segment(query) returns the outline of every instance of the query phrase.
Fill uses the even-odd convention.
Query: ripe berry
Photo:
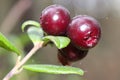
[[[60,50],[60,51],[64,57],[65,57],[70,61],[72,62],[75,61],[79,60],[83,58],[87,55],[88,50],[82,50],[78,49],[71,44],[66,47]]]
[[[99,40],[101,35],[101,31],[99,23],[93,18],[89,16],[85,15],[80,15],[75,17],[74,17],[69,25],[68,29],[67,30],[67,34],[69,38],[70,38],[72,43],[77,47],[83,49],[88,49],[93,47],[97,44]]]
[[[58,55],[58,60],[59,60],[61,64],[65,66],[66,65],[70,65],[70,62],[66,59],[68,58],[66,58],[62,55],[60,51],[58,51],[57,57]]]
[[[60,62],[64,65],[70,65],[70,61],[71,62],[77,61],[82,59],[87,55],[88,51],[89,50],[82,50],[78,49],[71,44],[70,43],[67,47],[59,50],[59,54],[58,57]]]
[[[47,34],[52,35],[61,35],[65,34],[66,30],[67,26],[68,27],[70,20],[70,15],[69,11],[65,8],[59,5],[52,5],[50,6],[49,6],[43,10],[41,15],[40,18],[40,23],[43,29]]]

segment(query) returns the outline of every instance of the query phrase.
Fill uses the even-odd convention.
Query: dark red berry
[[[70,62],[67,60],[68,59],[63,56],[62,55],[60,51],[58,51],[57,57],[58,55],[58,60],[59,60],[61,64],[65,66],[66,65],[70,65]]]
[[[69,38],[70,38],[72,43],[77,47],[83,49],[88,49],[93,47],[97,44],[99,40],[101,35],[101,31],[99,23],[93,18],[89,16],[85,15],[80,15],[75,17],[74,17],[69,25],[68,29],[67,30],[67,34]]]
[[[49,6],[43,10],[41,15],[40,18],[40,23],[43,29],[47,34],[52,35],[61,35],[65,34],[66,30],[67,26],[68,27],[70,20],[70,14],[68,10],[62,6],[58,5],[52,5],[50,6]]]
[[[61,53],[61,55],[69,61],[72,62],[77,61],[82,59],[87,55],[88,51],[89,50],[82,50],[78,49],[71,44],[68,45],[68,46],[58,51],[62,52]]]

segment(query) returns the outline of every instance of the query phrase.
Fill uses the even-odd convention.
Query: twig
[[[39,42],[41,43],[36,44],[31,50],[22,60],[17,63],[16,64],[13,68],[3,79],[4,80],[8,80],[14,75],[20,71],[19,69],[24,65],[33,54],[35,54],[36,51],[42,47],[43,47],[43,42]]]

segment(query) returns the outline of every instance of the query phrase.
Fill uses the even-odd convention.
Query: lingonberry
[[[78,49],[71,44],[68,45],[68,46],[64,48],[59,50],[59,53],[58,58],[60,62],[64,65],[69,65],[71,61],[72,62],[77,61],[82,59],[87,55],[88,51],[89,50],[82,50]]]
[[[68,46],[60,50],[60,51],[64,57],[65,57],[70,61],[75,61],[79,60],[83,58],[87,55],[88,50],[82,50],[78,49],[71,44],[68,45]]]
[[[70,14],[68,10],[62,6],[55,4],[57,5],[53,5],[49,6],[43,10],[41,15],[40,18],[40,23],[43,29],[47,34],[52,35],[61,35],[65,34],[66,30],[67,26],[68,27],[70,20]]]
[[[57,56],[60,63],[65,66],[66,65],[70,65],[70,63],[67,59],[67,57],[66,59],[58,49],[58,53]]]
[[[89,16],[85,15],[79,15],[75,17],[74,17],[69,25],[68,29],[67,30],[67,34],[68,36],[71,40],[72,44],[73,44],[77,47],[83,49],[88,49],[93,47],[97,44],[99,40],[101,35],[101,31],[100,26],[96,19],[93,18]]]

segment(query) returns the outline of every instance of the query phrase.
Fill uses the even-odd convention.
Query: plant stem
[[[19,71],[19,69],[29,60],[27,59],[31,59],[29,58],[34,54],[35,54],[36,51],[42,47],[43,47],[43,42],[39,42],[41,43],[36,44],[30,51],[22,60],[17,63],[16,64],[13,68],[3,79],[4,80],[8,80]]]

